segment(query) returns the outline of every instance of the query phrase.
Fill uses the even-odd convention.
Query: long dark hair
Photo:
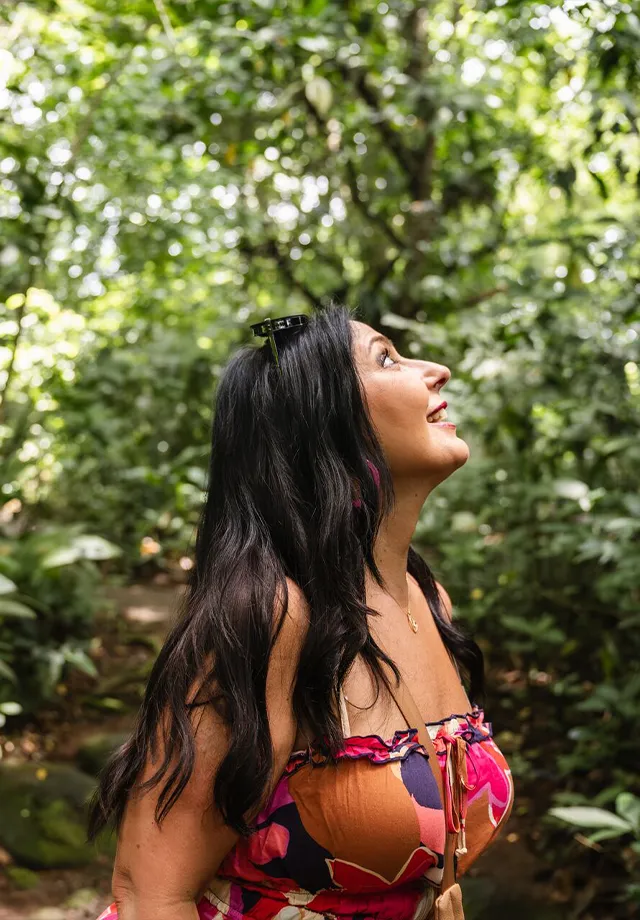
[[[191,694],[196,684],[229,726],[229,747],[212,784],[212,798],[227,824],[241,834],[250,832],[246,818],[262,801],[273,763],[266,700],[267,665],[286,610],[288,576],[303,590],[311,615],[300,659],[292,704],[296,718],[312,738],[323,738],[332,758],[343,740],[338,711],[339,688],[357,654],[367,664],[377,687],[386,682],[381,661],[398,670],[368,632],[368,617],[377,613],[365,604],[365,565],[382,588],[386,588],[372,553],[381,520],[392,510],[395,499],[392,479],[367,410],[365,394],[353,359],[352,309],[333,303],[318,310],[301,331],[275,333],[282,376],[275,364],[267,340],[261,348],[246,346],[235,352],[219,381],[215,401],[207,496],[197,529],[194,566],[176,624],[168,636],[151,673],[134,732],[106,765],[90,810],[90,840],[108,823],[120,824],[128,798],[150,758],[154,764],[160,737],[163,756],[155,773],[140,787],[141,792],[161,784],[155,815],[160,823],[184,790],[194,768],[195,750]],[[483,690],[483,663],[481,649],[446,618],[430,567],[412,547],[408,556],[408,569],[425,593],[444,643],[470,679],[470,699],[477,701]],[[275,625],[276,598],[281,590],[285,605]],[[354,480],[360,484],[361,507],[353,507]],[[377,487],[367,461],[376,465],[380,481]]]

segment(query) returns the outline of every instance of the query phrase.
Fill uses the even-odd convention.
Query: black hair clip
[[[254,336],[268,337],[276,364],[281,373],[274,333],[297,329],[299,330],[309,322],[309,316],[302,314],[296,314],[274,319],[268,318],[261,322],[249,325],[253,332]]]

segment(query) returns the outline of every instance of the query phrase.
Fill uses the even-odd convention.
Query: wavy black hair
[[[161,785],[155,813],[159,824],[184,791],[196,761],[191,697],[193,685],[201,686],[229,727],[229,747],[212,784],[212,799],[228,825],[244,836],[251,828],[246,819],[262,801],[274,762],[266,702],[267,664],[286,611],[287,576],[303,590],[311,615],[300,657],[292,703],[295,716],[311,738],[323,739],[332,759],[343,740],[338,708],[339,690],[354,659],[359,655],[369,668],[377,688],[387,683],[381,662],[387,662],[398,677],[397,667],[371,637],[367,618],[377,613],[365,604],[365,566],[384,590],[385,584],[372,555],[380,523],[395,505],[394,484],[367,410],[366,395],[355,366],[352,321],[356,311],[333,302],[317,310],[301,330],[275,333],[282,375],[276,366],[267,340],[262,347],[243,346],[234,354],[220,379],[216,392],[207,494],[196,533],[195,561],[177,620],[152,670],[133,734],[106,764],[90,809],[89,839],[110,824],[120,825],[129,794],[139,782],[145,764],[155,761],[160,738],[163,756],[155,773],[139,788],[143,791]],[[470,698],[476,702],[483,694],[483,661],[481,649],[445,616],[432,572],[422,557],[410,547],[407,568],[423,590],[444,643],[470,680]],[[279,589],[285,600],[284,611],[274,625],[274,612]],[[375,464],[381,477],[378,489],[366,461]],[[353,507],[354,481],[359,484],[360,508]]]

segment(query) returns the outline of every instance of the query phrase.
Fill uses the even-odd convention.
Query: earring
[[[374,480],[379,489],[380,483],[380,477],[378,468],[370,461],[367,459],[366,461],[368,465]],[[353,507],[358,508],[362,507],[362,502],[359,498],[352,501]]]
[[[367,458],[366,462],[370,469],[375,482],[378,487],[380,486],[380,477],[378,468],[370,461]]]

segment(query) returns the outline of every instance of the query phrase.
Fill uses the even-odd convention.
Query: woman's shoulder
[[[450,596],[441,584],[436,581],[435,583],[441,598],[445,615],[450,622],[452,622],[453,612],[452,602]]]
[[[264,655],[268,662],[267,671],[267,694],[272,695],[281,693],[283,689],[290,694],[295,680],[299,658],[307,634],[309,622],[309,606],[304,593],[293,579],[286,577],[287,597],[281,582],[277,584],[273,605],[272,631],[273,641],[269,647],[265,646]],[[214,652],[210,652],[204,657],[202,665],[189,690],[186,701],[190,705],[200,705],[211,702],[211,677],[216,671]]]
[[[301,648],[307,633],[310,621],[310,606],[308,600],[300,586],[291,577],[285,576],[286,586],[286,597],[281,583],[277,588],[274,606],[274,624],[277,629],[282,619],[281,632],[278,637],[279,641],[296,645]]]

